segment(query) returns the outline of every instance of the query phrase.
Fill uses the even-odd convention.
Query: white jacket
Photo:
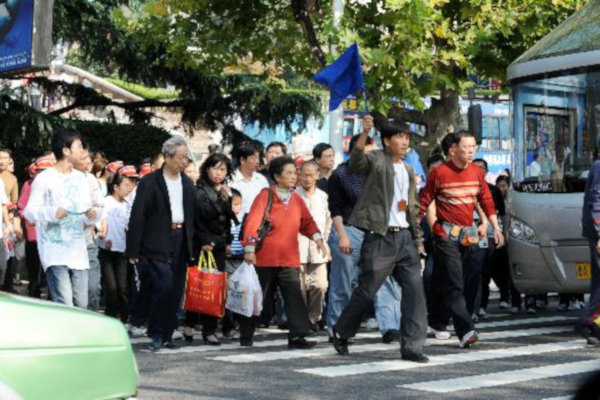
[[[297,192],[302,198],[310,211],[313,218],[322,235],[326,247],[332,224],[332,220],[328,204],[328,195],[323,191],[317,188],[314,194],[309,196],[301,186]],[[320,264],[330,262],[329,249],[325,256],[319,252],[315,243],[303,235],[299,235],[299,242],[300,260],[302,264],[310,263],[315,264]]]

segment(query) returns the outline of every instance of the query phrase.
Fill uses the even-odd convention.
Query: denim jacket
[[[364,230],[373,232],[382,236],[387,234],[394,194],[394,169],[391,157],[386,151],[378,150],[366,155],[363,150],[356,147],[352,150],[349,162],[352,172],[366,176],[362,195],[357,204],[350,220],[350,224]],[[423,233],[418,219],[419,215],[419,205],[414,170],[406,163],[404,163],[409,175],[409,193],[407,217],[416,246],[420,248],[423,244]]]

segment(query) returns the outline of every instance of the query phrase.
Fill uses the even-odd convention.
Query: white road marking
[[[255,363],[269,361],[284,360],[313,357],[328,356],[332,356],[337,354],[333,347],[302,350],[289,351],[289,350],[258,353],[252,353],[231,355],[215,357],[209,360],[237,363]],[[572,331],[572,327],[549,327],[548,328],[528,329],[511,331],[493,332],[479,334],[482,340],[489,340],[551,334]],[[350,346],[350,350],[351,354],[385,351],[398,352],[397,344],[387,344],[379,343],[377,344],[366,344]],[[451,344],[456,346],[456,341],[448,340],[427,339],[426,346],[433,345],[447,345]]]
[[[552,352],[581,349],[586,347],[586,343],[583,339],[574,341],[562,342],[557,343],[533,345],[499,349],[476,351],[469,351],[453,354],[441,356],[431,356],[428,364],[422,364],[400,360],[394,360],[368,363],[343,365],[329,367],[311,368],[296,370],[298,372],[330,378],[344,376],[348,376],[393,371],[406,370],[452,364],[482,361],[516,357]]]
[[[579,374],[595,371],[600,368],[600,360],[589,360],[586,361],[558,364],[532,368],[516,370],[458,378],[402,385],[397,386],[400,388],[417,390],[438,393],[450,393],[469,390],[487,388],[517,383],[534,380]]]

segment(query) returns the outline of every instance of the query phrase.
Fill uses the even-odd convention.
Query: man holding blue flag
[[[400,336],[402,359],[420,363],[428,363],[428,358],[422,354],[427,328],[427,314],[419,253],[423,251],[422,232],[419,220],[419,206],[414,171],[404,160],[410,143],[410,125],[398,122],[388,122],[380,129],[384,150],[373,151],[368,156],[364,150],[368,135],[373,126],[373,118],[366,115],[363,119],[363,131],[351,153],[349,164],[352,171],[365,176],[363,194],[355,207],[349,223],[365,232],[361,253],[361,270],[357,287],[353,292],[349,303],[342,313],[332,331],[334,348],[341,355],[348,355],[348,340],[356,334],[364,315],[368,310],[376,294],[388,277],[392,276],[402,288]]]

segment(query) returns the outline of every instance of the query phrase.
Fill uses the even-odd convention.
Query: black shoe
[[[172,341],[168,341],[163,344],[163,347],[170,350],[176,350],[180,349],[180,346],[174,342]]]
[[[576,327],[576,331],[583,336],[586,340],[588,345],[598,347],[600,347],[600,335],[596,335],[593,328],[582,324],[578,324]]]
[[[386,332],[382,337],[382,342],[386,344],[389,344],[393,342],[398,339],[399,335],[399,331],[397,330],[391,329]]]
[[[320,330],[325,330],[327,327],[326,321],[323,317],[323,319],[321,319],[318,323]]]
[[[319,324],[317,323],[310,323],[310,329],[311,331],[317,333],[315,332],[319,332],[320,328]]]
[[[333,337],[332,339],[334,348],[338,354],[344,356],[349,355],[348,344],[348,340],[340,337],[339,336],[335,328],[333,328]]]
[[[245,347],[252,347],[253,345],[253,341],[252,339],[242,338],[240,340],[240,346]]]
[[[221,344],[217,338],[216,335],[213,334],[209,335],[204,335],[203,333],[203,340],[205,345],[216,346],[220,346]]]
[[[298,337],[288,340],[288,349],[310,349],[316,346],[316,342],[312,341],[307,341],[306,339],[299,337]]]
[[[404,360],[419,363],[427,363],[429,362],[429,358],[420,353],[402,353],[402,354],[401,358]]]
[[[266,329],[270,327],[270,324],[268,323],[260,323],[259,326],[259,328],[264,329]]]
[[[162,340],[158,339],[152,339],[150,345],[149,343],[148,349],[152,351],[153,352],[157,352],[161,349],[163,345]]]

